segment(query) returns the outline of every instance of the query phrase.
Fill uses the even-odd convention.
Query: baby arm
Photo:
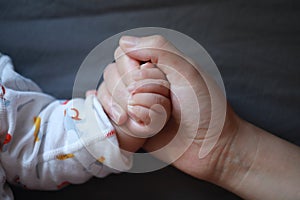
[[[145,63],[141,65],[137,65],[134,69],[124,76],[120,78],[118,70],[118,65],[115,63],[107,66],[107,67],[104,73],[104,82],[101,84],[97,94],[100,100],[101,95],[101,103],[105,111],[109,115],[114,126],[117,131],[117,135],[120,147],[123,150],[131,152],[135,152],[142,147],[146,139],[158,133],[164,126],[169,118],[171,110],[171,105],[169,97],[169,84],[164,74],[151,63]],[[121,106],[127,113],[127,117],[121,119],[115,115],[114,109],[121,109],[117,106]],[[116,82],[118,82],[117,86],[113,88],[110,87]],[[118,122],[121,126],[116,125],[113,121]],[[114,104],[118,101],[119,105]]]
[[[76,184],[85,182],[93,176],[99,177],[103,177],[111,173],[116,173],[130,169],[132,161],[121,153],[114,129],[95,96],[90,96],[85,99],[58,100],[42,92],[40,88],[32,81],[23,77],[14,71],[13,65],[8,57],[0,55],[0,146],[1,150],[0,163],[0,173],[2,186],[0,183],[0,196],[7,195],[13,196],[4,184],[6,181],[24,188],[30,189],[53,190],[59,189],[70,183]]]

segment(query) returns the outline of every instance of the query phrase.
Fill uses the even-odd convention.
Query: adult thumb
[[[226,111],[226,98],[212,77],[211,77],[204,71],[197,64],[182,53],[166,39],[159,35],[152,35],[154,36],[141,37],[123,36],[118,43],[125,54],[134,59],[144,62],[149,61],[157,65],[157,67],[165,73],[171,87],[171,92],[175,94],[180,106],[185,108],[185,111],[181,110],[181,115],[185,114],[188,116],[181,116],[183,119],[191,121],[198,121],[189,116],[195,116],[199,117],[198,108],[202,111],[202,115],[204,122],[209,117],[209,125],[206,132],[204,142],[199,152],[199,158],[205,157],[212,149],[216,144],[221,133],[224,123]],[[191,138],[195,136],[192,130],[189,136],[185,138]],[[203,114],[206,110],[210,111],[207,115]],[[174,101],[173,104],[173,115],[174,113]],[[187,108],[191,109],[187,113]]]
[[[193,74],[198,74],[195,68],[195,64],[192,60],[188,58],[181,52],[169,41],[160,35],[151,35],[153,36],[142,37],[124,36],[120,38],[119,44],[120,48],[124,51],[126,55],[136,60],[144,62],[150,62],[157,65],[157,67],[161,69],[167,76],[169,78],[173,78],[167,75],[173,74],[174,70],[182,76],[191,78],[190,75]],[[173,81],[169,79],[170,83]]]
[[[144,61],[157,61],[160,57],[161,50],[175,53],[176,54],[180,52],[167,40],[162,36],[158,35],[153,35],[151,36],[143,37],[125,36],[121,37],[119,43],[120,46],[125,53],[131,57],[137,60]]]

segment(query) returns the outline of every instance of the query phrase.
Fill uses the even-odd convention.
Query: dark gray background
[[[288,0],[244,1],[233,1],[209,0],[205,1],[187,0],[182,1],[176,0],[159,1],[155,0],[144,1],[134,0],[115,1],[85,0],[26,0],[4,1],[0,0],[0,51],[10,56],[13,60],[16,70],[23,75],[36,81],[45,91],[59,98],[71,98],[73,82],[78,68],[85,57],[93,48],[108,37],[131,28],[150,26],[170,28],[188,35],[199,42],[209,53],[218,66],[224,81],[229,101],[237,113],[247,120],[293,143],[300,145],[300,23],[300,6],[299,1]],[[28,191],[13,187],[16,199],[102,199],[115,199],[119,198],[142,199],[240,199],[230,193],[209,183],[197,180],[182,173],[171,167],[154,172],[143,174],[130,174],[112,175],[104,179],[92,179],[86,184],[71,186],[57,192]]]

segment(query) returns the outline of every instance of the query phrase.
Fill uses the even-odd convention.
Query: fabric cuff
[[[110,173],[116,173],[120,172],[127,171],[132,167],[132,156],[128,157],[123,154],[122,153],[118,143],[116,133],[101,105],[93,94],[87,97],[81,109],[81,123],[77,123],[76,127],[78,131],[80,141],[84,147],[79,151],[74,154],[79,161],[83,165],[86,170],[95,176],[100,177],[106,176]],[[76,105],[76,107],[80,107],[80,105]]]

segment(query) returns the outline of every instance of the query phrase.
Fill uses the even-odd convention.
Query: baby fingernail
[[[128,115],[134,119],[135,119],[135,117],[134,112],[135,114],[134,109],[135,108],[131,105],[127,105],[127,107]]]
[[[140,66],[141,69],[153,68],[154,66],[152,63],[148,62],[145,63]]]
[[[132,72],[132,79],[136,81],[141,79],[141,71],[140,70]]]
[[[134,91],[135,87],[135,84],[130,84],[127,88],[129,92],[130,92]]]
[[[114,106],[112,108],[113,121],[118,124],[120,120],[121,114],[121,113],[118,107]]]
[[[141,123],[139,122],[141,121],[136,115],[136,109],[134,109],[134,106],[130,105],[127,106],[128,111],[128,115],[137,122]]]
[[[134,105],[135,103],[135,102],[132,97],[133,96],[129,97],[128,101],[128,105]]]

